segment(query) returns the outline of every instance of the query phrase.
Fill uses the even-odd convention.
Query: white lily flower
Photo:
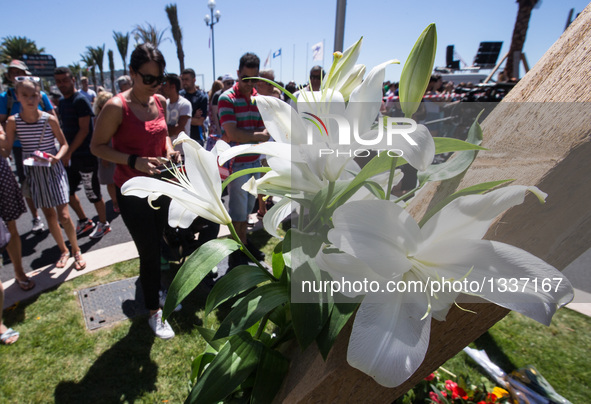
[[[384,200],[350,202],[338,208],[333,215],[334,228],[328,232],[328,240],[343,253],[320,252],[316,258],[318,265],[336,280],[361,281],[376,281],[383,285],[389,281],[402,281],[407,285],[416,282],[424,287],[423,291],[366,294],[356,315],[348,350],[348,362],[384,386],[393,387],[399,385],[412,375],[422,362],[428,347],[431,317],[442,322],[459,294],[447,288],[445,292],[435,293],[446,282],[455,281],[462,293],[474,294],[508,309],[517,311],[548,326],[555,311],[573,299],[573,289],[568,280],[555,268],[524,250],[502,243],[482,239],[495,217],[507,209],[523,202],[526,192],[531,191],[542,199],[546,196],[534,187],[510,186],[484,194],[461,197],[453,201],[436,214],[421,228],[409,214],[396,204]],[[503,287],[509,279],[516,280],[515,286],[509,294]],[[540,288],[541,281],[552,279],[552,288]],[[466,287],[473,282],[484,286],[476,292]]]
[[[149,177],[134,177],[123,184],[122,191],[123,195],[131,195],[143,198],[147,197],[150,201],[162,195],[170,196],[171,200],[169,212],[169,222],[170,226],[188,227],[195,218],[199,216],[216,223],[226,225],[231,223],[231,219],[221,200],[222,189],[217,160],[217,156],[207,151],[200,145],[182,132],[175,141],[173,145],[182,144],[185,160],[184,166],[186,174],[177,170],[173,173],[178,182],[165,181]]]

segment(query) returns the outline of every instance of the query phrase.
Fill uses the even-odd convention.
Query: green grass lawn
[[[6,324],[21,332],[21,338],[13,346],[0,346],[0,403],[110,403],[115,402],[176,403],[183,402],[190,390],[189,379],[191,360],[205,349],[205,344],[194,327],[206,322],[208,326],[217,324],[219,320],[214,313],[204,320],[202,310],[208,289],[200,286],[184,301],[182,311],[171,316],[171,324],[178,336],[168,342],[154,338],[145,316],[87,332],[76,291],[85,288],[137,275],[137,259],[99,270],[65,283],[3,313]],[[569,310],[561,310],[556,315],[551,326],[546,327],[513,312],[471,345],[476,348],[485,349],[493,361],[507,372],[531,363],[546,377],[559,393],[575,403],[587,402],[591,387],[589,366],[591,339],[591,319]],[[481,377],[475,364],[461,352],[445,364],[445,368],[455,373],[469,373],[475,381]]]

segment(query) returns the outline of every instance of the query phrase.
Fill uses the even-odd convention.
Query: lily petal
[[[385,76],[385,69],[389,64],[396,63],[396,60],[391,60],[376,66],[372,69],[361,85],[351,92],[346,111],[347,116],[352,126],[353,130],[358,130],[358,134],[367,132],[378,115],[381,105],[382,88]],[[359,122],[355,123],[356,119]]]
[[[424,244],[429,245],[439,241],[454,238],[469,239],[481,239],[485,234],[493,221],[499,214],[512,207],[523,203],[526,193],[530,191],[537,195],[541,201],[547,196],[537,188],[530,186],[514,185],[498,189],[482,195],[471,195],[455,199],[428,220],[421,229],[424,237]]]
[[[281,224],[281,222],[290,215],[293,210],[293,205],[291,200],[287,198],[282,198],[279,202],[275,203],[272,208],[267,211],[263,218],[263,225],[266,231],[271,235],[277,238],[283,238],[277,233],[277,229]]]
[[[256,101],[259,111],[265,123],[265,126],[271,136],[276,142],[288,144],[305,144],[307,137],[307,133],[302,121],[297,111],[285,102],[275,97],[265,96],[257,96]]]
[[[556,310],[571,301],[573,297],[572,286],[566,277],[557,269],[526,251],[504,243],[486,240],[473,240],[451,239],[428,247],[415,257],[423,262],[437,262],[438,274],[447,278],[461,279],[467,274],[467,283],[474,282],[472,286],[483,285],[475,294],[503,307],[519,312],[543,324],[549,325]]]
[[[237,156],[247,154],[263,154],[270,156],[278,157],[288,161],[292,161],[292,147],[288,144],[276,142],[263,142],[265,143],[253,144],[243,144],[232,147],[220,153],[219,158],[219,164],[222,165],[231,159]]]
[[[425,356],[429,341],[431,320],[430,316],[422,320],[418,319],[426,312],[425,296],[412,293],[394,293],[389,303],[370,303],[362,302],[355,318],[348,348],[347,359],[350,365],[369,375],[382,385],[390,388],[400,385],[410,377],[421,364]]]
[[[164,181],[153,178],[141,176],[133,178],[124,183],[121,190],[124,195],[130,195],[145,198],[155,193],[166,195],[173,199],[186,209],[191,211],[198,215],[216,223],[223,224],[231,223],[231,219],[225,208],[220,210],[216,205],[212,205],[211,201],[183,187]]]
[[[177,203],[175,199],[172,199],[169,207],[168,222],[169,226],[173,228],[181,228],[185,229],[189,227],[197,217],[197,215],[184,207],[181,204]]]
[[[405,211],[397,205],[390,201],[373,200],[375,201],[355,201],[344,204],[335,211],[333,215],[334,228],[329,231],[328,239],[342,251],[346,252],[363,261],[376,272],[385,277],[404,273],[412,267],[406,255],[412,255],[421,239],[420,230],[412,217]],[[381,252],[377,255],[375,251]]]

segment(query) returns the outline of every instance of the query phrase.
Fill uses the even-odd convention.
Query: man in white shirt
[[[93,105],[94,101],[95,100],[97,95],[95,91],[89,88],[88,78],[83,76],[80,80],[81,85],[81,89],[78,91],[83,95],[90,101],[91,105]]]
[[[179,76],[175,74],[167,74],[165,81],[161,88],[163,94],[167,99],[167,122],[169,135],[174,142],[178,135],[182,130],[190,137],[192,110],[191,103],[186,99],[178,94],[181,87],[181,82]]]

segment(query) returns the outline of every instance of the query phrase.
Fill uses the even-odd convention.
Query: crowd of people
[[[163,196],[154,201],[121,194],[121,186],[135,176],[159,174],[163,162],[179,163],[183,157],[181,148],[174,149],[172,142],[183,132],[210,151],[220,138],[232,145],[272,141],[253,99],[258,94],[293,102],[275,86],[274,82],[297,96],[302,88],[318,92],[325,72],[320,65],[310,69],[308,84],[299,87],[293,82],[276,82],[273,70],[260,70],[260,59],[254,53],[246,53],[239,59],[236,77],[229,73],[219,77],[207,93],[197,86],[195,70],[188,68],[177,74],[165,73],[166,62],[160,51],[149,43],[136,46],[130,58],[129,75],[118,77],[111,93],[103,88],[91,89],[86,76],[78,80],[67,67],[56,67],[53,77],[61,95],[49,98],[41,89],[40,78],[31,75],[25,63],[14,59],[9,65],[7,78],[11,88],[0,95],[0,144],[2,156],[0,160],[0,217],[6,225],[11,237],[6,249],[14,267],[16,284],[25,291],[35,287],[35,281],[26,275],[22,264],[20,236],[15,221],[29,209],[33,232],[42,232],[45,226],[37,211],[42,211],[49,230],[61,252],[56,268],[63,268],[73,255],[75,270],[85,269],[86,263],[78,244],[78,237],[90,231],[90,238],[100,238],[111,231],[100,185],[106,185],[114,213],[120,214],[138,250],[140,259],[139,274],[151,328],[158,337],[165,339],[174,337],[174,331],[161,315],[167,291],[161,285],[161,247],[170,200]],[[247,237],[248,219],[258,199],[242,189],[243,184],[259,174],[248,174],[235,180],[228,185],[229,213],[238,236],[258,260],[265,255],[252,246]],[[442,81],[441,76],[433,75],[425,94],[425,100],[453,102],[460,100],[469,84],[457,86]],[[382,114],[393,116],[400,112],[397,83],[384,82]],[[266,164],[263,156],[252,154],[236,157],[226,166],[228,172],[237,172]],[[76,191],[81,187],[95,209],[99,221],[95,224],[83,209]],[[229,269],[247,263],[248,257],[239,250],[229,256]],[[5,327],[0,321],[1,341],[8,344],[16,341],[18,333]],[[219,225],[208,223],[209,229],[202,243],[218,236]],[[268,202],[259,195],[257,212],[260,217],[265,216]],[[7,160],[14,159],[17,181]],[[71,245],[69,250],[64,240],[62,228]],[[77,223],[72,219],[69,207],[75,212]]]

